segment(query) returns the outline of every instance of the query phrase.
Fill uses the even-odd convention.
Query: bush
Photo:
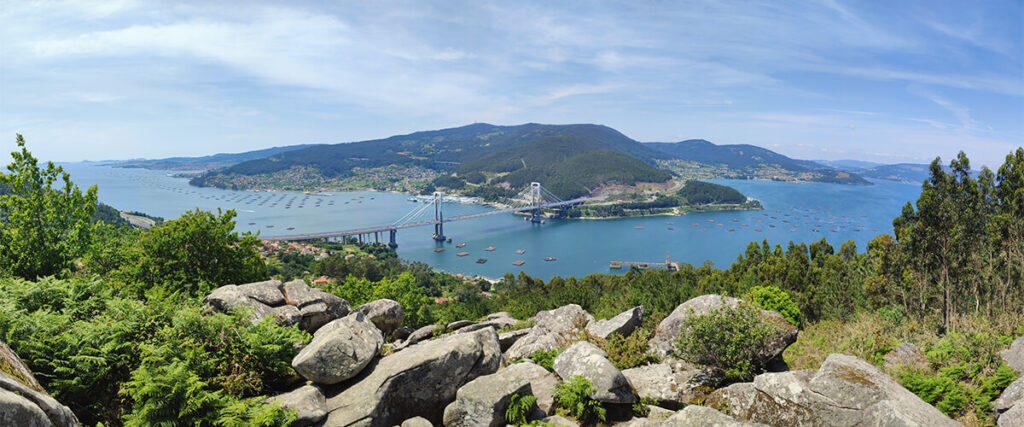
[[[191,296],[205,295],[214,287],[232,283],[243,283],[265,280],[268,274],[267,268],[257,249],[260,239],[249,233],[240,234],[234,231],[236,214],[232,209],[216,215],[210,212],[196,210],[187,212],[178,219],[169,221],[141,235],[129,252],[129,264],[123,266],[117,273],[118,277],[139,293],[156,285],[166,286],[170,291],[179,291]]]
[[[565,412],[581,421],[587,421],[596,418],[603,422],[606,421],[606,409],[598,402],[590,398],[589,394],[596,390],[589,380],[581,375],[577,375],[565,381],[560,382],[556,384],[554,392],[554,398],[560,409],[559,410]]]
[[[563,352],[564,352],[565,348],[554,349],[556,350],[544,351],[538,351],[529,357],[534,363],[545,368],[550,372],[553,372],[553,365],[555,358]]]
[[[779,327],[762,319],[758,309],[741,303],[734,309],[723,307],[709,314],[692,317],[683,322],[681,336],[675,345],[683,358],[691,362],[716,368],[722,370],[726,379],[732,381],[749,381],[756,375],[762,372],[769,359],[760,352],[779,331]]]
[[[777,312],[787,321],[793,325],[800,326],[801,318],[800,312],[798,306],[790,297],[788,293],[774,286],[756,286],[750,289],[750,297],[748,301],[763,309]]]

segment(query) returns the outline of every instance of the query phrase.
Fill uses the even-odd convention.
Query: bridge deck
[[[423,221],[396,225],[395,224],[358,229],[345,230],[341,231],[278,236],[261,236],[262,240],[273,241],[283,241],[306,240],[353,236],[364,234],[371,234],[380,232],[431,225],[441,222],[445,223],[505,213],[510,213],[527,211],[535,209],[532,205],[527,207],[509,208],[467,215],[448,218],[442,221],[434,220]],[[590,198],[580,198],[571,200],[545,204],[538,206],[542,209],[565,206],[585,203]]]

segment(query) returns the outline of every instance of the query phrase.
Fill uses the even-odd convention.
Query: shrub
[[[553,365],[555,358],[563,352],[564,352],[565,348],[554,349],[556,350],[545,351],[541,350],[534,353],[530,358],[534,363],[547,369],[548,371],[553,372]]]
[[[589,334],[585,330],[582,335],[585,340],[593,343],[607,353],[609,359],[617,368],[621,370],[658,362],[659,358],[656,352],[650,348],[649,343],[654,334],[654,329],[637,328],[628,337],[616,333],[611,335],[607,340]]]
[[[779,327],[763,320],[760,316],[759,310],[741,303],[734,309],[723,307],[709,314],[692,317],[683,322],[681,336],[675,345],[683,357],[690,362],[721,369],[726,379],[733,381],[748,381],[761,372],[769,360],[760,351],[769,344],[773,336],[778,333]]]
[[[517,393],[512,395],[505,412],[505,418],[508,423],[514,425],[522,425],[527,424],[527,417],[534,406],[537,399],[534,395],[528,395],[522,396]]]
[[[774,286],[756,286],[750,289],[750,297],[749,302],[763,309],[777,312],[787,321],[796,326],[800,326],[801,320],[801,315],[798,306],[790,297],[788,293]]]
[[[606,421],[606,409],[598,402],[590,398],[589,394],[596,390],[589,380],[581,375],[577,375],[565,381],[560,382],[556,384],[554,392],[554,397],[561,411],[563,411],[576,418],[582,421],[592,420],[596,418],[602,421]]]

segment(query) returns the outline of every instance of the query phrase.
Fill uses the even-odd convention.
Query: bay
[[[891,223],[906,202],[916,200],[921,186],[878,180],[871,186],[714,179],[762,202],[765,210],[694,213],[685,215],[605,220],[550,220],[543,224],[533,224],[518,216],[501,214],[445,224],[445,233],[453,243],[434,242],[430,226],[398,231],[398,254],[405,259],[421,261],[445,271],[494,277],[521,271],[545,279],[555,276],[583,276],[594,272],[619,273],[626,271],[609,269],[610,260],[651,262],[678,261],[699,265],[708,261],[721,268],[728,267],[751,241],[767,240],[771,245],[817,241],[824,238],[838,248],[844,241],[853,240],[861,253],[874,236],[891,232]],[[422,205],[408,201],[409,195],[368,191],[342,192],[322,196],[289,192],[233,191],[189,186],[187,179],[173,177],[166,171],[112,168],[88,163],[62,164],[79,186],[98,185],[99,200],[121,210],[138,211],[172,220],[190,209],[234,209],[237,213],[237,229],[269,236],[333,231],[389,224]],[[450,217],[488,211],[489,207],[445,203],[445,217]],[[487,258],[487,263],[477,264],[477,258]],[[512,265],[517,259],[526,262],[520,266]],[[460,257],[456,253],[464,251],[470,254]]]

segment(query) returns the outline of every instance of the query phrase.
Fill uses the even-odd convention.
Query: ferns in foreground
[[[595,418],[601,421],[606,421],[606,409],[598,402],[589,397],[590,393],[596,390],[590,380],[580,375],[578,375],[556,384],[554,394],[555,400],[559,407],[559,411],[567,413],[581,421],[590,420]]]
[[[523,425],[527,424],[527,417],[536,403],[537,399],[535,396],[531,395],[522,396],[517,393],[511,396],[505,412],[505,418],[508,423],[514,425]]]

